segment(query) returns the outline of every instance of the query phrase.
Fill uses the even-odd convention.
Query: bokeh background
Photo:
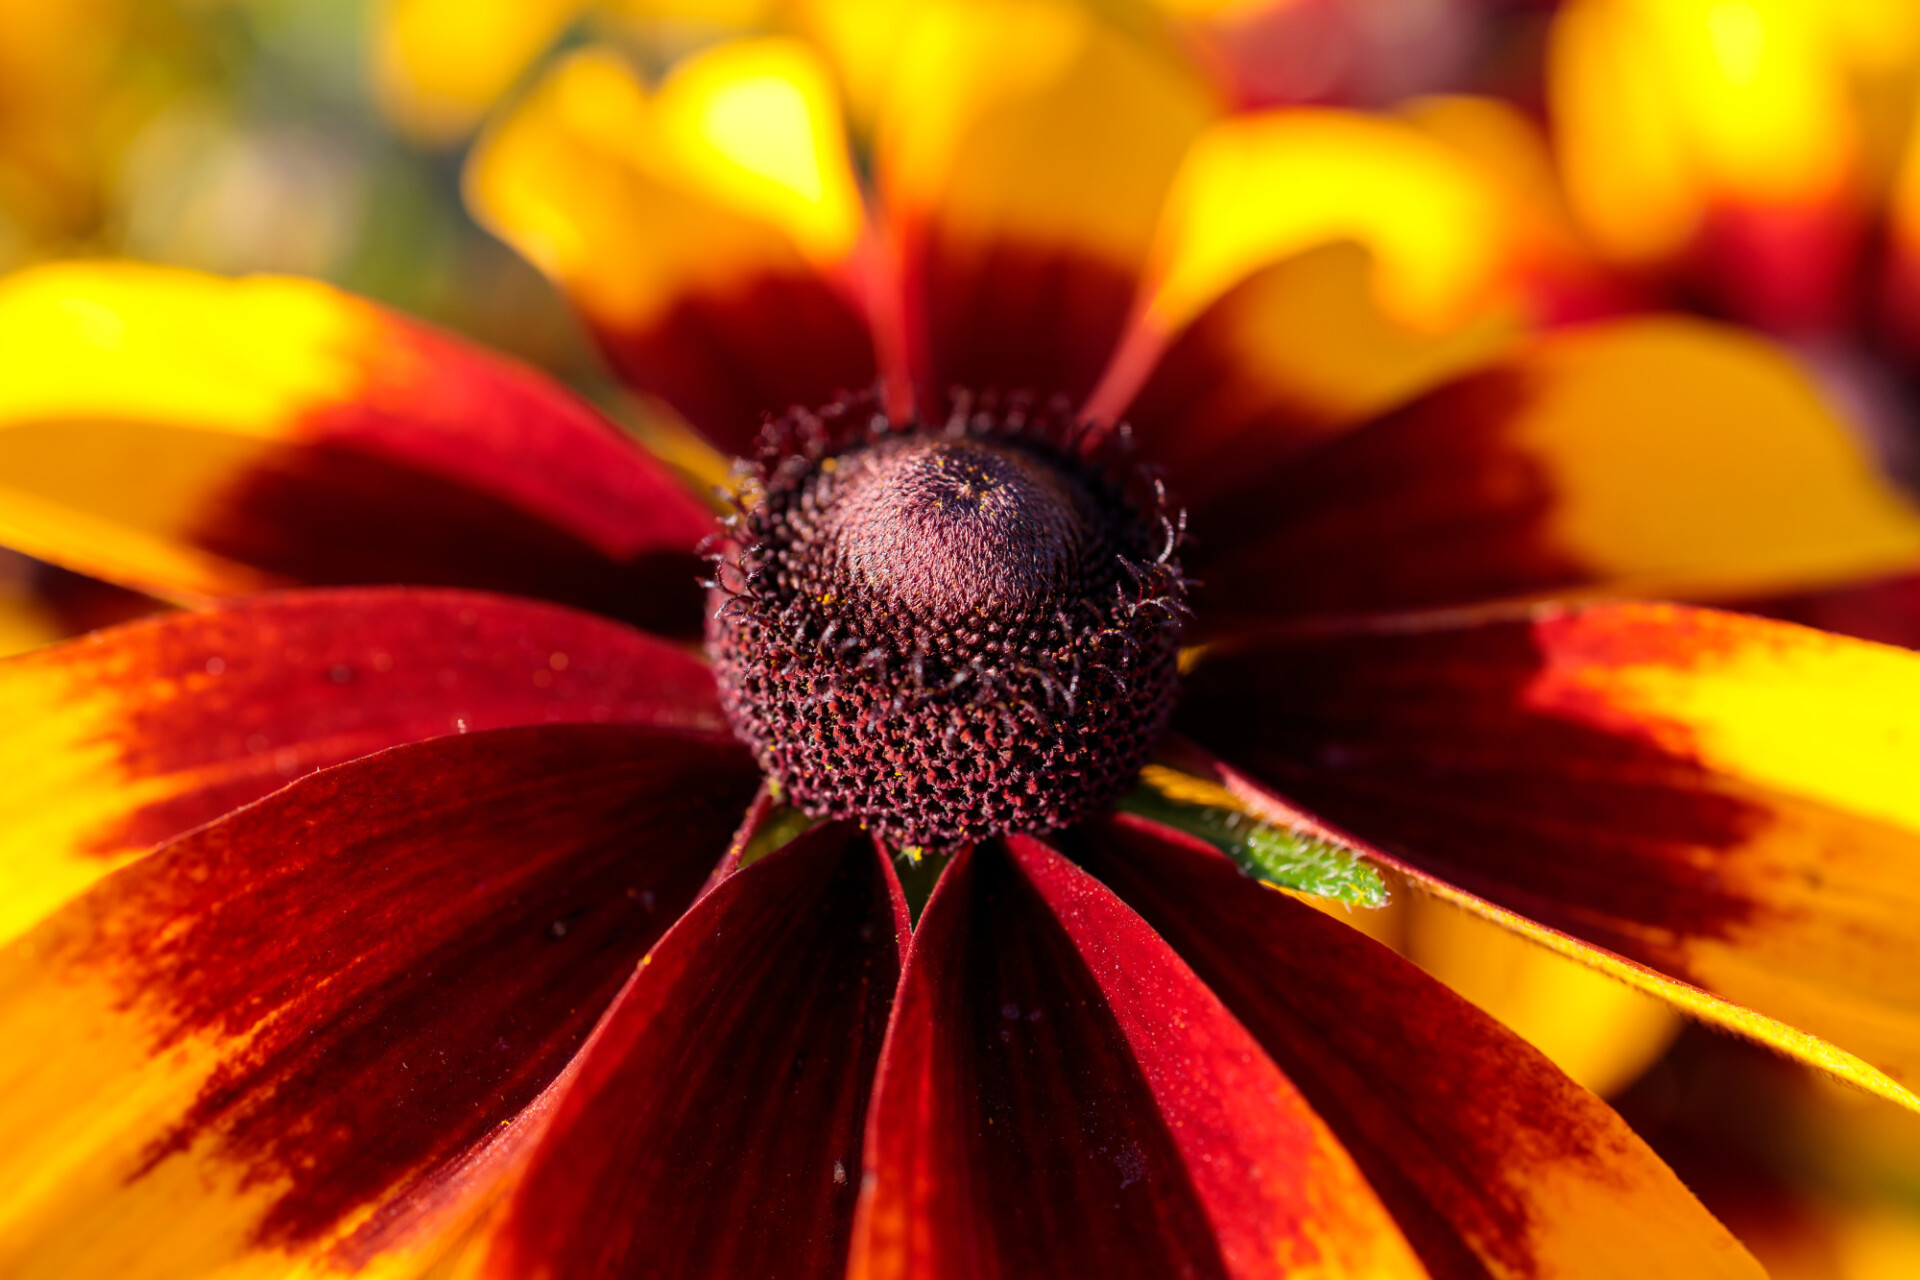
[[[1519,265],[1489,306],[1520,328],[1568,324],[1624,310],[1683,309],[1754,328],[1801,360],[1898,481],[1915,483],[1920,417],[1920,3],[1883,0],[1086,0],[1105,21],[1208,76],[1234,110],[1343,108],[1413,124],[1442,148],[1486,221],[1451,239]],[[818,43],[840,73],[856,131],[869,124],[887,59],[911,0],[0,0],[0,272],[56,258],[123,256],[225,273],[286,272],[319,277],[425,317],[555,372],[644,436],[670,439],[673,425],[617,392],[549,282],[473,221],[461,198],[468,148],[562,57],[587,44],[610,44],[650,78],[704,45],[742,33],[785,31]],[[1356,921],[1508,1021],[1622,1110],[1781,1280],[1905,1280],[1920,1275],[1920,1121],[1727,1038],[1687,1028],[1650,1000],[1432,902],[1405,901]],[[161,606],[0,551],[0,652],[17,651]],[[1920,610],[1919,578],[1889,583],[1874,608]],[[1381,225],[1350,229],[1376,248],[1398,234],[1387,208]],[[1365,156],[1353,156],[1348,180],[1365,181]],[[1416,242],[1413,257],[1452,251]]]

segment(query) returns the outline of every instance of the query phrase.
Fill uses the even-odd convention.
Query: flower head
[[[803,416],[770,444],[759,469],[753,503],[735,523],[742,542],[721,559],[708,631],[715,674],[731,722],[790,801],[809,814],[857,820],[893,844],[947,846],[1011,832],[1063,830],[1125,792],[1163,734],[1173,708],[1178,643],[1187,585],[1176,556],[1180,532],[1158,489],[1100,462],[1097,442],[1029,407],[965,405],[936,430],[895,425],[875,410]]]
[[[23,548],[206,605],[0,665],[11,722],[0,1045],[0,1117],[0,1267],[21,1275],[464,1269],[481,1275],[1754,1275],[1754,1263],[1617,1117],[1508,1031],[1334,915],[1257,882],[1358,902],[1416,887],[1908,1106],[1920,1037],[1905,894],[1920,846],[1911,782],[1920,657],[1709,609],[1548,599],[1831,581],[1912,555],[1920,528],[1790,366],[1762,343],[1687,321],[1634,322],[1520,342],[1500,313],[1517,266],[1498,252],[1451,260],[1473,184],[1398,125],[1322,113],[1209,123],[1203,92],[1074,8],[965,6],[901,52],[902,91],[877,148],[883,229],[872,227],[835,132],[830,79],[794,45],[755,43],[706,54],[649,94],[603,55],[581,54],[490,137],[470,180],[482,212],[570,289],[616,368],[744,463],[732,526],[579,401],[527,371],[320,285],[106,266],[53,267],[0,285],[0,526]],[[1298,188],[1294,213],[1251,220],[1246,203]],[[900,869],[940,877],[915,917]],[[690,586],[703,546],[719,558],[705,596]]]

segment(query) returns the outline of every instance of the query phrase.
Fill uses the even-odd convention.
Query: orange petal
[[[1920,838],[1920,654],[1757,619],[1675,606],[1615,605],[1489,622],[1261,640],[1217,654],[1190,676],[1184,718],[1197,738],[1424,876],[1651,967],[1633,974],[1613,956],[1602,964],[1638,986],[1914,1105],[1902,1086],[1920,1078]]]
[[[1214,107],[1200,83],[1162,50],[1121,33],[1067,0],[991,0],[924,5],[897,50],[877,146],[879,180],[905,273],[910,366],[923,395],[937,400],[954,386],[1085,396],[1104,368],[1128,312],[1168,181],[1188,143]]]
[[[430,143],[452,143],[465,135],[587,4],[589,0],[382,0],[375,10],[372,54],[374,86],[382,110],[408,133]]]
[[[1505,282],[1510,244],[1509,211],[1481,175],[1455,153],[1403,122],[1351,112],[1301,108],[1234,117],[1214,125],[1198,139],[1180,166],[1157,239],[1145,321],[1159,332],[1174,333],[1252,271],[1317,245],[1350,238],[1374,254],[1378,295],[1388,315],[1429,332],[1450,327],[1489,304]]]
[[[1168,467],[1177,491],[1193,502],[1211,497],[1222,481],[1382,411],[1501,351],[1525,319],[1518,279],[1528,246],[1521,235],[1520,205],[1457,151],[1403,121],[1334,110],[1291,109],[1230,118],[1209,128],[1192,147],[1176,178],[1153,252],[1141,314],[1088,409],[1092,417],[1126,417],[1157,464]]]
[[[1512,314],[1490,314],[1456,328],[1433,333],[1396,320],[1382,308],[1375,287],[1378,263],[1360,244],[1344,241],[1321,246],[1257,272],[1213,302],[1159,355],[1138,394],[1123,411],[1103,412],[1096,396],[1092,417],[1123,417],[1132,428],[1144,456],[1166,470],[1171,488],[1189,503],[1203,504],[1240,483],[1249,472],[1279,460],[1497,357],[1515,342],[1517,325]],[[1102,388],[1101,396],[1118,393],[1117,380]],[[1144,343],[1127,356],[1145,357]]]
[[[876,377],[872,343],[851,289],[865,219],[841,133],[838,104],[827,70],[810,50],[794,42],[770,39],[723,45],[684,61],[651,96],[612,51],[594,50],[576,55],[553,72],[479,144],[467,166],[466,193],[477,217],[554,279],[580,307],[620,372],[636,387],[665,401],[732,453],[746,452],[765,413],[825,403],[841,392],[866,390]]]
[[[788,16],[829,61],[842,88],[851,125],[862,137],[870,137],[896,66],[901,42],[922,8],[945,0],[781,0]]]
[[[668,473],[577,398],[537,374],[316,282],[266,278],[237,281],[130,263],[42,267],[0,283],[0,347],[8,351],[8,375],[0,386],[0,538],[38,557],[188,602],[299,583],[407,582],[481,587],[572,601],[637,620],[685,629],[698,614],[692,550],[713,525],[705,509]]]
[[[1588,966],[1576,963],[1477,917],[1418,893],[1405,899],[1406,933],[1402,953],[1536,1047],[1572,1079],[1601,1095],[1612,1096],[1634,1082],[1669,1048],[1684,1023],[1672,1006],[1618,982]]]
[[[131,138],[181,93],[187,69],[212,53],[210,33],[178,15],[117,3],[8,4],[0,7],[0,83],[5,85],[6,108],[0,112],[0,225],[5,227],[4,261],[13,264],[49,253],[65,252],[98,237],[118,192],[122,152]]]
[[[1431,898],[1438,908],[1450,908],[1508,932],[1560,958],[1587,967],[1599,975],[1666,1004],[1691,1020],[1741,1037],[1874,1096],[1920,1113],[1920,1095],[1876,1064],[1819,1035],[1612,951],[1538,922],[1528,913],[1515,912],[1402,862],[1392,878]],[[1376,859],[1390,868],[1397,859],[1375,850]]]
[[[56,611],[35,589],[32,579],[32,561],[0,549],[0,657],[9,656],[55,642],[70,634]]]
[[[758,782],[751,760],[734,744],[626,725],[556,725],[497,730],[405,746],[315,775],[128,866],[0,953],[0,1271],[11,1277],[152,1276],[351,1270],[379,1255],[411,1251],[443,1215],[487,1190],[489,1164],[570,1060],[648,946],[696,895]]]
[[[1554,118],[1570,199],[1593,235],[1613,256],[1630,263],[1667,263],[1684,258],[1725,299],[1762,323],[1796,327],[1832,320],[1844,300],[1857,232],[1862,137],[1848,74],[1847,21],[1832,11],[1872,7],[1810,4],[1795,0],[1580,0],[1563,8],[1553,29],[1549,79]]]
[[[1812,586],[1905,567],[1920,553],[1920,515],[1880,477],[1798,368],[1770,343],[1698,322],[1651,317],[1551,335],[1500,363],[1343,436],[1298,462],[1240,477],[1234,498],[1192,508],[1193,525],[1203,540],[1189,566],[1204,583],[1202,618],[1217,628],[1235,617],[1385,611],[1570,591],[1719,599]]]
[[[1521,108],[1497,99],[1467,95],[1447,95],[1418,99],[1399,108],[1398,116],[1468,164],[1491,187],[1506,208],[1514,263],[1529,314],[1546,323],[1588,320],[1647,307],[1648,284],[1603,258],[1573,213],[1544,126]]]
[[[229,609],[161,617],[0,663],[0,703],[10,710],[0,741],[0,940],[11,938],[102,876],[152,847],[327,765],[424,738],[529,722],[622,720],[725,732],[710,677],[694,656],[621,625],[545,605],[465,593],[360,589],[286,595]]]
[[[1250,880],[1208,846],[1141,819],[1124,816],[1088,829],[1074,852],[1161,934],[1259,1041],[1355,1158],[1433,1275],[1589,1280],[1628,1275],[1686,1280],[1760,1276],[1757,1265],[1618,1116],[1503,1027],[1382,946],[1328,915]]]

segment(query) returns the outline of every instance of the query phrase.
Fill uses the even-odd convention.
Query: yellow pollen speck
[[[819,464],[819,468],[823,473],[831,474],[837,471],[838,467],[838,460],[834,457],[826,457],[821,460]]]

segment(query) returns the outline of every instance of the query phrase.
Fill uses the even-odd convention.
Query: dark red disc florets
[[[1015,403],[967,406],[941,425],[897,424],[863,404],[793,415],[771,428],[760,459],[742,475],[741,514],[732,522],[713,589],[708,641],[727,714],[793,804],[812,815],[859,820],[895,844],[945,846],[1006,832],[1056,830],[1088,814],[1126,788],[1165,727],[1173,703],[1185,586],[1178,561],[1179,526],[1155,487],[1064,415]]]

